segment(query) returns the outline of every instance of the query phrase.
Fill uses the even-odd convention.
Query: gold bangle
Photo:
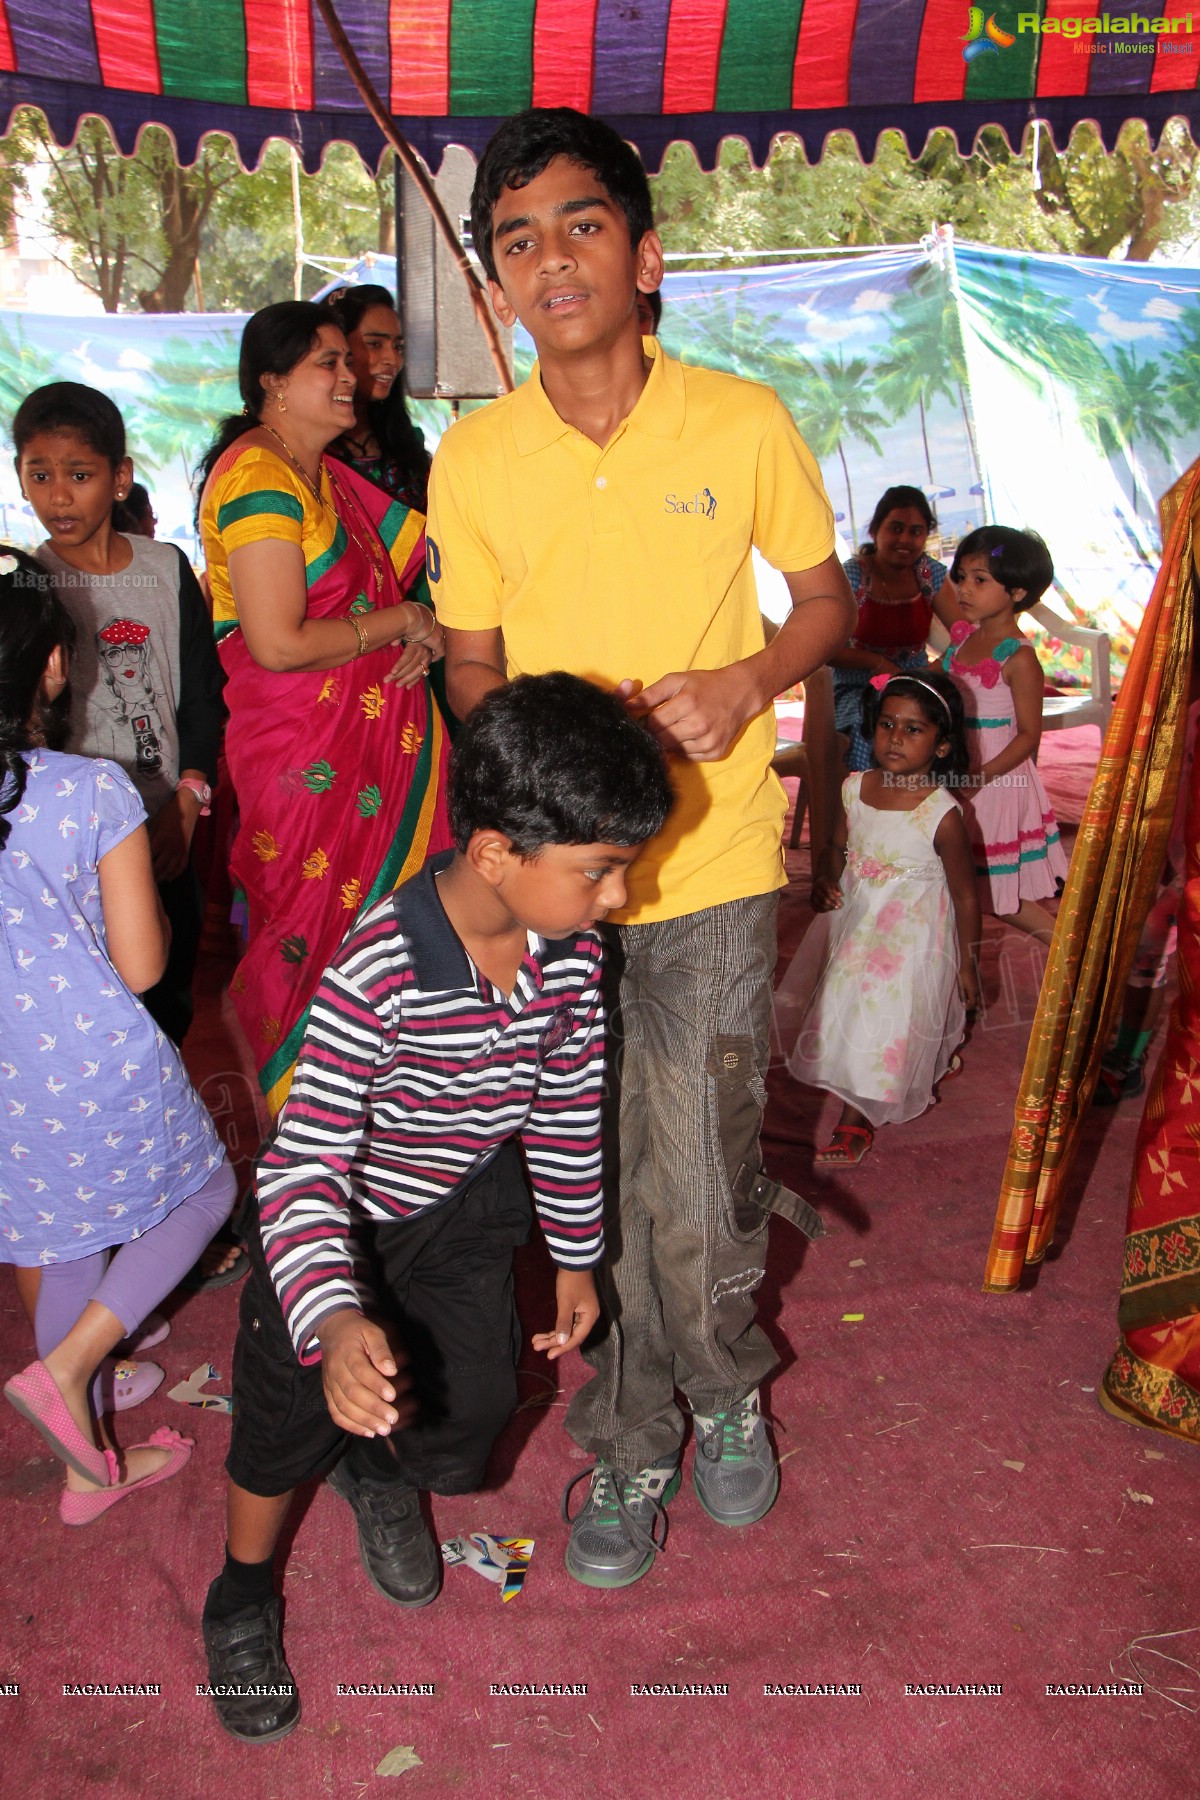
[[[419,636],[411,632],[404,634],[404,643],[426,644],[430,642],[438,623],[435,616],[430,615],[430,629],[426,634]],[[410,601],[418,613],[420,621],[429,609],[421,607],[418,602]]]
[[[356,615],[350,614],[347,619],[355,633],[358,643],[358,648],[355,654],[357,658],[368,653],[370,649],[365,628]]]

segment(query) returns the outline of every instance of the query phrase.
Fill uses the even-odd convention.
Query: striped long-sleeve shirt
[[[362,1306],[350,1234],[356,1220],[399,1220],[444,1202],[478,1174],[505,1140],[520,1135],[539,1219],[553,1257],[562,1267],[591,1267],[602,1256],[600,1106],[604,1054],[599,941],[589,932],[556,942],[532,934],[512,996],[502,995],[475,969],[442,907],[434,877],[454,853],[433,857],[419,874],[366,911],[346,939],[317,989],[286,1106],[256,1172],[265,1257],[300,1361],[320,1360],[315,1334],[323,1319],[341,1308]]]

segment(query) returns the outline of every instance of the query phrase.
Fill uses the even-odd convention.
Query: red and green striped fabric
[[[828,130],[848,125],[869,155],[880,129],[899,126],[916,145],[933,125],[948,124],[967,140],[984,123],[1000,123],[1017,136],[1035,112],[1058,130],[1091,116],[1110,136],[1129,115],[1158,124],[1173,112],[1192,114],[1200,57],[1189,0],[1133,0],[1132,12],[1108,14],[1088,0],[1033,0],[988,8],[959,0],[604,0],[338,0],[338,14],[378,90],[427,156],[451,141],[478,148],[497,118],[530,105],[574,105],[610,117],[654,165],[672,138],[690,139],[706,162],[723,136],[738,132],[760,156],[778,130],[797,130],[816,154]],[[108,118],[126,148],[150,120],[169,126],[186,158],[206,129],[232,131],[249,162],[271,135],[293,139],[312,164],[330,139],[349,139],[372,158],[382,145],[310,0],[24,0],[0,0],[0,102],[39,104],[61,140],[72,137],[78,117],[93,111]]]

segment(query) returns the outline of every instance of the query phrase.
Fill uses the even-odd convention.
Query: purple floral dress
[[[108,956],[98,872],[100,860],[143,822],[145,809],[129,778],[113,763],[41,750],[28,754],[25,796],[8,818],[12,827],[0,861],[0,1259],[25,1267],[73,1260],[138,1237],[203,1185],[225,1156],[211,1120],[192,1088],[175,1050],[116,972]]]

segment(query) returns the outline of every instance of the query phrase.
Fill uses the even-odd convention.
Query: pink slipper
[[[189,1460],[194,1440],[183,1437],[172,1428],[159,1427],[148,1441],[132,1448],[164,1448],[172,1451],[167,1460],[157,1471],[130,1485],[115,1485],[117,1478],[116,1461],[113,1457],[113,1483],[108,1488],[86,1493],[64,1490],[60,1497],[59,1510],[61,1522],[69,1526],[82,1526],[92,1523],[119,1500],[169,1479],[180,1472]]]
[[[37,1359],[4,1385],[4,1394],[14,1408],[40,1432],[53,1452],[79,1475],[101,1487],[107,1486],[114,1477],[104,1453],[85,1437],[71,1416],[60,1391],[43,1363]]]
[[[129,1410],[141,1404],[155,1393],[165,1378],[165,1372],[160,1365],[148,1361],[136,1362],[123,1359],[114,1363],[106,1361],[101,1370],[101,1385],[105,1409],[117,1413]]]

